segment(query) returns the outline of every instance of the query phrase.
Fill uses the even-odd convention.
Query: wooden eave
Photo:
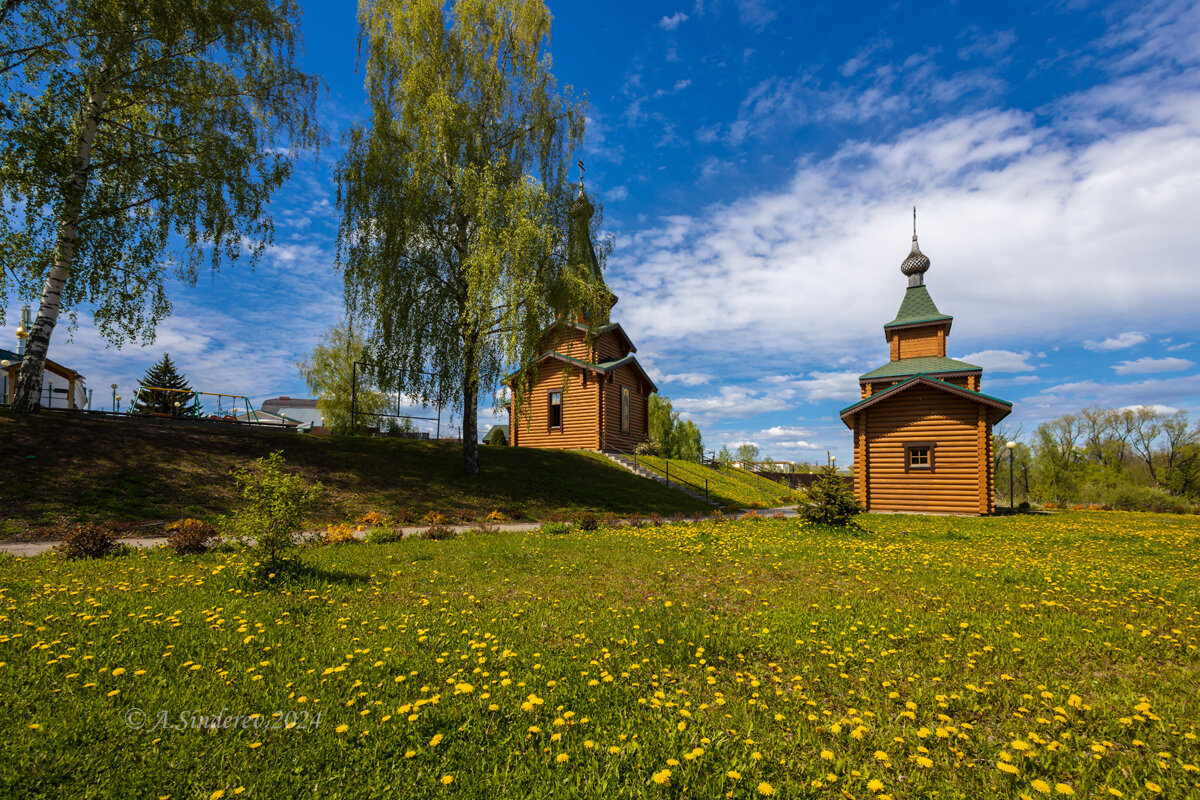
[[[1012,403],[940,380],[924,374],[919,374],[908,378],[890,387],[861,400],[842,410],[839,416],[848,428],[854,428],[852,419],[854,414],[895,396],[915,386],[925,386],[980,403],[993,409],[995,413],[989,415],[992,425],[1001,420],[1012,412]]]

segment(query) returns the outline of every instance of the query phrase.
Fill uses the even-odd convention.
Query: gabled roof
[[[860,376],[859,381],[868,381],[881,378],[898,377],[920,374],[940,374],[982,372],[982,367],[954,359],[943,357],[921,357],[905,358],[890,362],[878,368]]]
[[[558,360],[598,374],[608,374],[622,366],[629,364],[635,368],[651,388],[650,393],[656,393],[658,388],[633,355],[629,354],[621,358],[604,362],[594,363],[589,362],[553,351],[546,351],[533,362],[539,364],[547,360]],[[511,379],[516,373],[505,377],[506,381]]]
[[[848,418],[855,413],[916,386],[926,386],[975,401],[994,409],[998,412],[992,418],[993,424],[1008,415],[1012,409],[1012,403],[923,374],[918,374],[859,401],[841,410],[840,417],[849,428],[853,425]]]
[[[934,322],[952,322],[954,317],[940,313],[928,291],[927,287],[923,285],[911,286],[906,290],[904,298],[895,318],[884,326],[885,330],[894,327]]]
[[[550,325],[542,335],[543,337],[559,326],[567,325],[578,331],[591,331],[598,337],[610,332],[615,332],[627,345],[630,352],[638,352],[631,339],[619,323],[612,323],[593,329],[581,323],[562,317]]]

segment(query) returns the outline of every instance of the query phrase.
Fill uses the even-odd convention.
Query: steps
[[[704,495],[693,490],[689,487],[674,481],[668,483],[665,477],[640,465],[627,455],[620,453],[605,451],[601,451],[601,455],[614,463],[639,476],[659,482],[701,501],[706,502],[715,507],[721,504],[704,497]]]

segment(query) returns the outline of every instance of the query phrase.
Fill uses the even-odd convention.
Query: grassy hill
[[[755,508],[763,508],[782,505],[793,500],[793,494],[786,485],[776,483],[748,472],[730,467],[719,470],[689,461],[639,455],[638,459],[660,475],[670,475],[673,480],[682,480],[702,492],[706,484],[711,498],[723,504]]]
[[[710,507],[679,492],[634,475],[593,454],[482,446],[480,477],[473,479],[463,475],[459,443],[411,440],[319,437],[276,431],[44,414],[26,419],[0,413],[0,459],[5,477],[0,484],[0,537],[43,535],[69,521],[164,521],[184,515],[200,517],[227,512],[236,496],[228,472],[275,450],[282,451],[289,464],[310,479],[322,482],[327,490],[313,522],[347,521],[371,510],[393,516],[407,511],[418,519],[430,510],[475,519],[497,509],[509,518],[539,519],[553,513],[578,511],[670,514],[709,511]]]

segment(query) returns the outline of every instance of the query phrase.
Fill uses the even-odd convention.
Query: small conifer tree
[[[139,380],[139,387],[135,395],[134,412],[140,414],[155,414],[177,416],[195,416],[195,409],[193,391],[185,376],[180,373],[168,354],[164,353],[162,359],[148,370],[143,378]],[[153,389],[165,389],[177,391],[153,391]]]
[[[863,508],[850,485],[845,481],[832,464],[819,469],[819,477],[808,489],[806,498],[799,503],[797,510],[801,517],[809,521],[833,526],[844,527],[849,525],[854,516],[863,512]]]

